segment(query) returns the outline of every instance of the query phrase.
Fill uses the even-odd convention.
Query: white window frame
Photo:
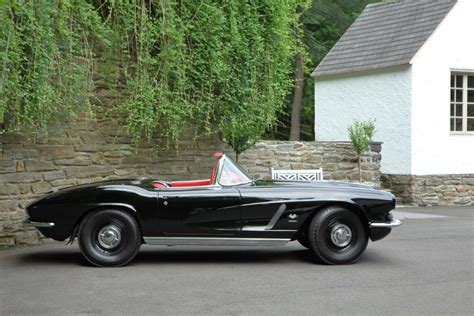
[[[468,88],[468,77],[474,77],[474,72],[458,71],[452,70],[450,78],[450,97],[451,99],[451,94],[453,87],[456,91],[456,82],[452,88],[451,86],[451,76],[463,76],[462,97],[462,131],[455,131],[451,130],[451,121],[453,118],[451,115],[451,105],[460,102],[456,102],[456,92],[454,98],[455,98],[454,103],[450,98],[449,109],[449,118],[450,122],[449,126],[450,134],[453,135],[474,135],[474,131],[467,131],[467,118],[473,119],[473,116],[468,116],[467,110],[469,105],[474,105],[474,102],[468,102],[468,90],[474,90],[474,88]],[[459,116],[454,116],[455,118]]]

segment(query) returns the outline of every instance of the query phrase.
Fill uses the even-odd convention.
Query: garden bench
[[[277,180],[282,180],[305,181],[323,181],[323,168],[316,169],[298,170],[276,170],[271,168],[272,179]]]

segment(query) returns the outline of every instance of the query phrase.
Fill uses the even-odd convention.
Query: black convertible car
[[[71,242],[77,237],[82,254],[88,261],[97,266],[123,266],[135,257],[142,243],[153,245],[274,246],[297,240],[311,251],[315,258],[327,264],[344,264],[356,262],[367,247],[369,237],[373,242],[389,235],[391,228],[402,224],[389,213],[395,208],[395,198],[391,193],[383,192],[361,185],[331,182],[301,182],[258,180],[251,177],[245,170],[223,153],[215,153],[216,161],[209,179],[193,181],[158,181],[150,179],[128,180],[115,180],[66,188],[46,195],[27,206],[29,217],[25,224],[35,226],[47,237],[60,241],[70,238]]]

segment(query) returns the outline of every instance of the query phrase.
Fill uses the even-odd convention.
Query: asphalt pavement
[[[70,246],[57,242],[42,245],[0,251],[0,315],[29,314],[65,315],[70,314],[148,314],[159,315],[178,314],[255,315],[270,314],[274,315],[301,314],[307,315],[348,314],[401,314],[405,315],[428,314],[474,314],[474,207],[452,208],[400,208],[396,214],[404,223],[383,240],[369,244],[359,263],[343,266],[330,266],[314,263],[308,251],[296,242],[277,248],[225,247],[172,247],[144,246],[131,264],[121,268],[97,268],[89,266],[81,256],[77,244]]]

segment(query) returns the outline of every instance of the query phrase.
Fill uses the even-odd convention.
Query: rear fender
[[[72,243],[75,237],[77,236],[79,227],[83,220],[90,214],[94,212],[99,212],[103,210],[112,209],[125,211],[134,217],[138,224],[141,232],[142,231],[141,227],[141,223],[138,217],[137,210],[131,205],[124,203],[98,203],[91,208],[84,212],[81,216],[76,222],[73,229],[70,234],[68,243]]]

